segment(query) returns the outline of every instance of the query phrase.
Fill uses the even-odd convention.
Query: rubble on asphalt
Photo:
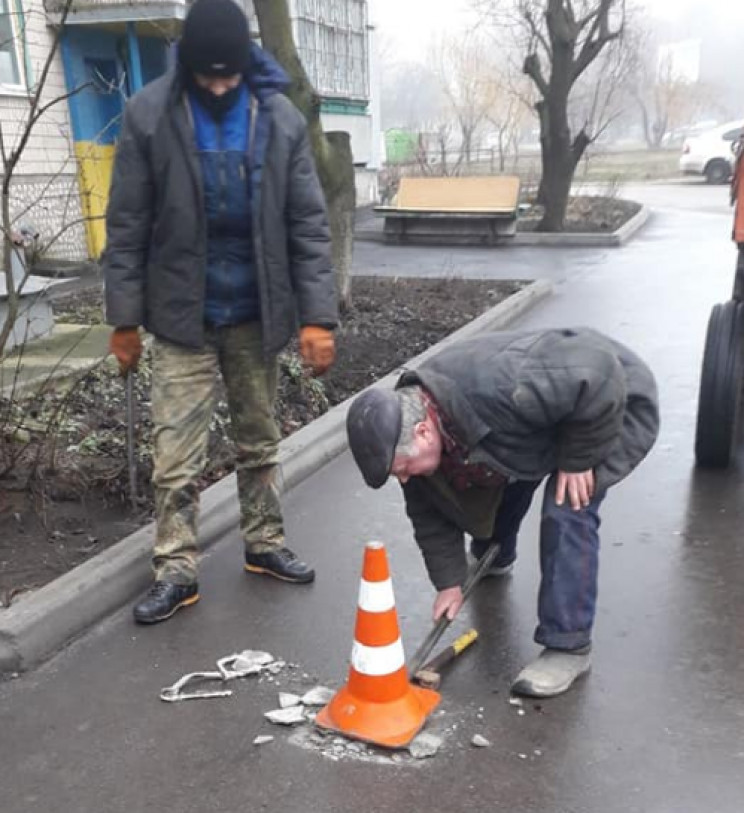
[[[162,690],[161,699],[173,702],[178,700],[229,697],[234,693],[225,684],[248,677],[255,677],[259,683],[279,687],[285,680],[290,684],[287,689],[277,691],[278,707],[264,712],[265,719],[273,725],[292,729],[288,741],[292,744],[315,752],[331,761],[353,760],[398,767],[421,765],[424,760],[436,757],[449,739],[457,736],[459,725],[457,721],[446,723],[446,711],[441,709],[431,718],[426,727],[405,749],[392,750],[352,739],[316,728],[313,724],[318,709],[331,701],[335,694],[333,689],[317,684],[306,687],[318,678],[300,670],[300,666],[275,658],[270,653],[254,650],[245,650],[217,660],[217,671],[196,673],[184,676],[175,684]],[[491,742],[479,734],[474,734],[468,743],[473,747],[484,748],[491,747]],[[275,736],[258,733],[252,741],[254,746],[260,747],[275,741]],[[473,710],[475,724],[483,722],[485,710],[483,706]],[[524,715],[522,698],[510,697],[508,701]],[[188,684],[197,681],[202,684],[199,691],[183,691]],[[524,760],[527,755],[518,754]]]
[[[264,717],[273,724],[289,726],[306,722],[305,711],[302,706],[297,705],[265,712]]]
[[[336,693],[332,690],[322,686],[317,686],[304,694],[301,699],[302,703],[307,706],[326,706],[333,698]]]
[[[415,759],[423,759],[435,756],[440,749],[443,743],[442,738],[427,732],[423,732],[416,736],[413,741],[409,744],[408,749],[411,755]]]

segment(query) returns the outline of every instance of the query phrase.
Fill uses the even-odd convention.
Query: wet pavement
[[[695,472],[692,453],[700,358],[710,306],[729,297],[734,261],[728,210],[698,214],[683,206],[659,209],[640,237],[624,248],[601,251],[500,249],[491,273],[500,277],[504,266],[557,280],[556,294],[520,323],[525,327],[582,324],[598,327],[636,348],[657,371],[664,427],[656,449],[635,475],[612,491],[604,506],[600,593],[593,673],[565,696],[517,708],[508,704],[508,683],[538,648],[532,643],[538,575],[535,510],[530,513],[520,538],[520,555],[513,578],[484,583],[452,632],[476,626],[482,637],[445,678],[442,711],[430,723],[445,739],[439,755],[427,761],[378,764],[350,758],[332,759],[290,742],[290,733],[262,721],[263,712],[277,707],[277,690],[338,683],[344,678],[351,644],[363,542],[382,538],[388,545],[404,641],[410,655],[428,630],[432,594],[394,483],[375,493],[365,488],[346,454],[286,496],[286,510],[292,545],[318,566],[318,581],[307,589],[243,575],[237,533],[213,549],[202,564],[202,602],[155,629],[135,628],[126,609],[36,672],[0,685],[0,809],[5,813],[25,811],[254,811],[386,813],[393,810],[594,813],[741,813],[744,794],[744,487],[741,472]],[[245,648],[265,649],[299,667],[272,679],[240,681],[232,698],[170,705],[158,700],[159,690],[190,670],[212,668],[217,658]],[[469,742],[476,732],[490,739],[491,748],[474,749]],[[475,250],[457,256],[473,256],[481,277],[490,268]],[[257,734],[273,734],[276,740],[258,748],[251,743]],[[455,274],[475,268],[457,260]]]

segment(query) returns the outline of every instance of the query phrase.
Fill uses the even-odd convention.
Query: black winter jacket
[[[659,431],[658,395],[653,373],[637,355],[616,341],[586,327],[525,333],[500,332],[453,344],[415,371],[402,374],[397,386],[420,384],[427,388],[454,423],[467,446],[470,462],[481,462],[511,478],[518,480],[539,480],[558,470],[574,473],[594,469],[597,492],[602,492],[628,475],[651,450]],[[443,503],[441,494],[423,477],[412,477],[403,487],[407,508],[431,578],[437,590],[463,583],[466,566],[462,526]]]
[[[182,84],[178,72],[170,72],[136,94],[126,105],[114,169],[107,218],[107,245],[102,261],[104,273],[107,323],[117,326],[143,326],[158,337],[195,350],[204,346],[204,311],[207,238],[203,183]],[[259,94],[259,115],[269,118],[269,136],[261,171],[259,198],[253,205],[253,244],[260,296],[265,353],[275,354],[288,342],[299,324],[334,328],[338,319],[326,211],[303,116],[283,94]],[[249,85],[262,82],[261,73],[247,78]]]

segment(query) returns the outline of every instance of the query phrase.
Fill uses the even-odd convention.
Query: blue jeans
[[[558,506],[555,502],[556,475],[547,481],[542,508],[540,535],[540,549],[541,581],[538,599],[538,623],[534,638],[537,643],[549,648],[567,650],[580,649],[589,645],[596,609],[597,594],[600,520],[598,509],[606,493],[597,494],[586,508],[575,512],[568,505]],[[493,537],[501,546],[495,565],[505,566],[515,561],[518,531],[541,481],[518,481],[507,486],[495,521]],[[473,540],[471,551],[476,558],[482,556],[491,540]]]

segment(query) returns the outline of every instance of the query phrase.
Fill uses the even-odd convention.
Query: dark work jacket
[[[515,480],[539,480],[558,470],[572,472],[595,471],[596,490],[601,493],[628,475],[645,457],[655,442],[659,428],[658,397],[654,376],[642,360],[625,346],[589,328],[574,328],[521,333],[499,332],[451,345],[415,371],[402,374],[397,387],[416,384],[426,387],[456,426],[469,451],[470,462],[481,462]],[[412,477],[403,487],[406,505],[433,584],[439,590],[463,583],[466,567],[462,532],[474,533],[426,477]]]
[[[185,93],[178,71],[171,71],[136,94],[126,105],[114,168],[107,218],[107,246],[102,260],[107,323],[117,326],[141,325],[158,337],[185,347],[201,349],[204,345],[207,238],[204,185]],[[337,310],[326,208],[310,147],[305,119],[286,97],[276,91],[276,62],[254,44],[250,72],[246,79],[250,92],[258,99],[258,121],[263,123],[263,146],[257,137],[251,169],[251,237],[266,355],[277,353],[293,335],[298,324],[336,327]]]

